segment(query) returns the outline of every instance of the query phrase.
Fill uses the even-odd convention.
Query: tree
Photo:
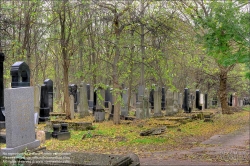
[[[218,65],[220,70],[219,77],[220,81],[219,90],[219,96],[222,108],[222,114],[230,114],[231,112],[228,107],[227,100],[227,93],[226,89],[227,87],[228,73],[234,68],[237,63],[244,63],[250,61],[249,54],[249,39],[248,35],[249,31],[249,14],[241,10],[242,4],[237,1],[209,1],[206,5],[203,1],[195,2],[201,8],[190,8],[195,11],[195,15],[191,14],[198,32],[198,41],[202,42],[203,46],[206,50],[206,54],[211,57],[214,58]]]

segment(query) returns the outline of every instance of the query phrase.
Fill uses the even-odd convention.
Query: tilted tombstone
[[[4,126],[5,122],[4,124],[5,119],[4,112],[4,83],[3,74],[3,70],[4,68],[3,63],[5,59],[5,55],[2,53],[0,53],[0,129],[3,128],[4,128],[5,124]]]
[[[166,99],[165,92],[166,94],[165,90],[165,89],[166,88],[162,87],[162,92],[161,105],[161,110],[165,110],[166,104]]]
[[[49,104],[48,93],[48,89],[46,88],[48,88],[44,83],[41,87],[40,105],[40,113],[39,122],[44,122],[50,119],[50,109]]]
[[[30,71],[29,67],[26,63],[22,61],[17,61],[19,62],[15,62],[11,67],[11,71],[10,71],[12,79],[11,86],[12,88],[25,87],[30,86]]]
[[[189,97],[190,99],[189,90],[190,89],[186,88],[184,90],[184,97],[183,104],[183,108],[185,112],[186,113],[190,113],[191,112],[189,107],[191,106],[189,106],[190,102],[190,101]]]
[[[53,81],[50,79],[46,79],[44,82],[44,83],[47,87],[48,99],[49,104],[48,102],[50,108],[50,112],[53,112]]]
[[[162,116],[161,107],[161,93],[162,95],[161,90],[161,88],[157,86],[156,86],[154,90],[154,116],[157,117]]]
[[[174,114],[174,109],[173,111],[174,107],[174,98],[173,100],[174,96],[173,93],[169,88],[166,93],[166,116],[170,116]]]

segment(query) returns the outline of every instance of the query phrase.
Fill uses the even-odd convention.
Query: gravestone
[[[40,115],[39,122],[44,122],[50,119],[50,110],[48,96],[48,90],[46,85],[44,83],[41,87],[40,105]]]
[[[72,95],[70,95],[70,118],[73,119],[74,119],[75,109],[74,110],[75,102],[74,104],[75,99],[74,101],[74,96]]]
[[[6,148],[1,149],[3,154],[4,153],[18,153],[23,152],[26,148],[30,150],[36,148],[40,145],[40,141],[36,140],[35,141],[35,136],[34,113],[34,88],[32,87],[23,87],[19,88],[5,89],[5,100],[4,98],[6,113],[5,117],[6,119]]]
[[[189,104],[190,104],[190,100],[189,97],[190,99],[189,90],[190,89],[186,88],[184,89],[184,93],[183,108],[185,113],[190,113],[191,112]]]
[[[166,116],[170,116],[174,114],[174,109],[173,111],[174,107],[174,98],[173,100],[174,97],[173,92],[169,91],[171,90],[169,88],[166,93]]]
[[[77,96],[77,85],[75,84],[70,84],[68,88],[69,88],[69,95],[73,95],[74,97],[74,111],[77,112],[78,99]]]
[[[94,96],[94,101],[96,109],[96,110],[103,109],[105,108],[104,104],[105,98],[105,91],[102,87],[98,87],[95,91]]]
[[[179,93],[178,98],[178,100],[179,108],[183,109],[183,98],[182,93]]]
[[[25,87],[30,86],[30,71],[29,67],[26,63],[22,61],[17,61],[19,62],[15,62],[11,67],[11,71],[10,71],[12,79],[11,86],[12,88]]]
[[[208,109],[208,94],[205,94],[205,104],[204,108],[207,109]]]
[[[195,96],[191,93],[189,96],[189,106],[191,113],[193,109],[194,111],[195,105]]]
[[[136,109],[136,117],[137,119],[141,119],[144,118],[143,107],[143,99],[144,91],[144,87],[143,85],[139,85],[138,90],[137,96]]]
[[[232,106],[233,104],[233,95],[231,93],[229,101],[229,106]]]
[[[85,83],[83,81],[80,85],[80,89],[79,87],[80,93],[80,101],[79,105],[80,111],[79,109],[80,118],[82,118],[89,115],[88,108],[88,104],[87,91],[87,87]]]
[[[173,110],[174,114],[178,113],[178,92],[174,92],[173,95]]]
[[[121,110],[121,115],[126,117],[127,115],[128,117],[128,112],[129,114],[128,109],[128,89],[123,89],[122,93],[122,97]]]
[[[157,86],[156,86],[154,90],[154,116],[157,117],[162,116],[161,107],[161,93],[162,95],[161,88]]]
[[[145,88],[143,100],[143,118],[150,118],[150,114],[149,111],[150,107],[149,104],[150,106],[149,99],[149,93],[147,88]]]
[[[143,101],[143,97],[145,88],[143,85],[139,85],[138,90],[138,101]]]
[[[5,59],[5,55],[2,53],[0,53],[0,129],[3,128],[5,128],[5,124],[4,120],[5,122],[4,109],[4,84],[3,73],[4,75],[3,70],[4,68],[3,63]]]
[[[150,108],[153,109],[154,109],[154,89],[151,89],[149,96]]]
[[[87,86],[87,92],[88,104],[89,110],[93,111],[94,107],[94,95],[93,97],[94,93],[93,88],[90,84],[85,85]]]
[[[199,103],[202,111],[204,108],[204,95],[202,94],[200,94],[200,100]]]
[[[108,103],[111,102],[111,95],[110,88],[108,85],[107,88],[105,91],[105,108],[108,108]]]
[[[53,112],[53,81],[50,79],[46,79],[44,82],[44,83],[47,87],[48,102],[48,105],[50,109],[50,112]]]
[[[166,88],[162,87],[162,92],[161,105],[161,110],[165,110],[166,108],[165,109],[166,105],[166,97],[165,92],[166,94],[165,89]]]
[[[199,110],[203,109],[202,108],[200,105],[200,91],[198,90],[196,90],[196,98],[195,96],[196,100],[196,108]]]

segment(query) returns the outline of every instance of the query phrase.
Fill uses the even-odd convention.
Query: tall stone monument
[[[44,82],[44,83],[47,87],[48,102],[49,108],[50,108],[50,112],[53,112],[53,81],[50,79],[46,79]]]
[[[154,90],[154,115],[155,117],[159,117],[162,116],[161,107],[161,98],[162,92],[160,87],[158,86],[156,86]]]
[[[79,87],[80,93],[80,102],[79,104],[80,108],[79,112],[80,116],[80,118],[82,118],[89,115],[88,108],[88,104],[87,91],[87,87],[85,83],[83,81],[80,85],[80,89]]]

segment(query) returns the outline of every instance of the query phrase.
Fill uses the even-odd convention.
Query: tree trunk
[[[113,87],[115,92],[114,95],[114,116],[113,118],[114,124],[119,124],[120,122],[120,99],[119,101],[120,93],[120,89],[118,79],[118,69],[117,64],[119,61],[120,52],[119,47],[120,33],[119,26],[119,22],[117,13],[115,13],[114,16],[114,20],[113,24],[114,24],[116,38],[115,49],[115,55],[114,60],[112,66],[113,64]]]
[[[222,113],[225,114],[230,114],[232,113],[229,108],[227,101],[227,92],[226,90],[227,86],[228,68],[221,66],[220,67],[220,80],[219,95],[222,109]]]

